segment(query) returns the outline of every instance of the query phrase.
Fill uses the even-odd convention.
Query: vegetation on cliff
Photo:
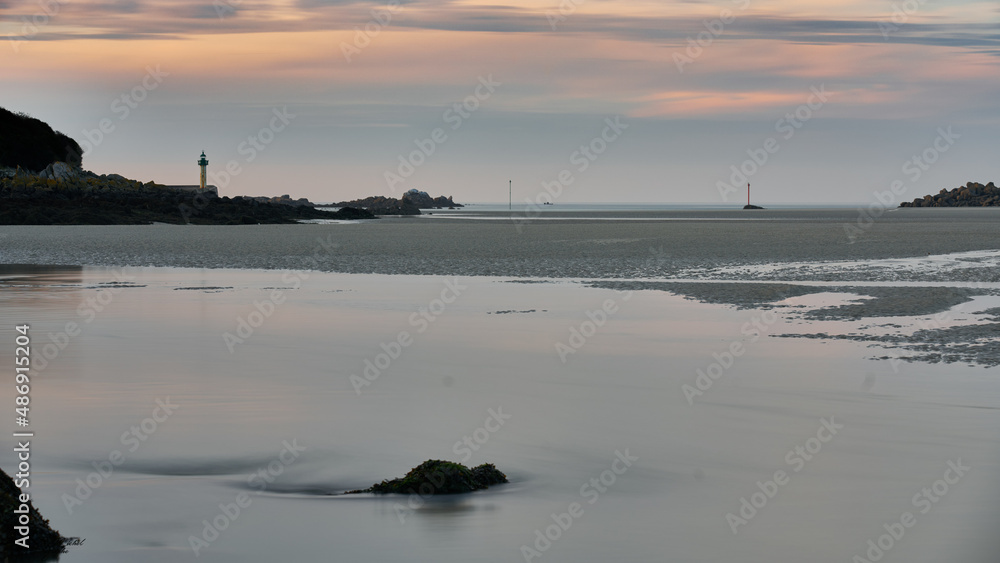
[[[10,476],[0,469],[0,554],[4,554],[4,562],[8,555],[16,560],[24,556],[42,554],[57,554],[65,551],[65,545],[69,538],[65,538],[50,527],[48,520],[44,519],[30,501],[22,502],[22,492],[15,484]],[[15,542],[23,537],[17,527],[24,526],[21,518],[26,515],[28,533],[27,548]]]
[[[151,182],[143,183],[114,174],[99,175],[82,170],[82,150],[74,140],[54,130],[46,123],[22,113],[15,113],[0,107],[0,225],[99,224],[148,224],[154,222],[173,223],[228,224],[292,223],[305,219],[371,219],[376,217],[370,212],[346,206],[336,212],[317,210],[305,200],[292,201],[288,198],[217,197],[215,193],[179,190]]]
[[[53,162],[62,161],[79,167],[82,160],[82,150],[76,141],[62,133],[55,131],[45,122],[22,113],[15,113],[0,107],[0,167],[20,168],[27,171],[38,172],[44,169]]]

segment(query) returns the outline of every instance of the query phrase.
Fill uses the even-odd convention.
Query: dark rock
[[[308,205],[290,205],[244,197],[219,197],[213,192],[177,190],[150,182],[145,184],[116,175],[98,176],[85,172],[63,180],[20,174],[10,178],[0,177],[0,224],[148,224],[152,222],[210,224],[257,224],[294,223],[304,219],[374,219],[373,213],[357,209],[345,209],[335,212],[320,210]]]
[[[351,207],[363,209],[376,215],[421,215],[420,209],[410,202],[393,198],[389,198],[382,196],[372,196],[367,198],[356,200],[341,202],[334,205],[341,207]]]
[[[425,192],[411,189],[398,199],[382,196],[372,196],[362,199],[341,202],[335,205],[342,207],[349,206],[365,209],[377,215],[421,215],[421,209],[441,209],[446,207],[452,209],[464,206],[453,201],[452,196],[447,197],[441,196],[433,198]]]
[[[454,203],[451,195],[448,197],[441,196],[433,198],[426,192],[420,191],[415,189],[411,189],[402,196],[401,201],[411,203],[419,209],[437,209],[445,207],[463,207],[463,205]]]
[[[263,203],[271,203],[295,206],[304,206],[315,207],[315,204],[311,202],[306,198],[293,199],[287,194],[277,197],[258,196],[251,198]]]
[[[471,469],[474,479],[479,483],[485,487],[497,484],[501,484],[509,482],[506,475],[498,470],[494,464],[482,464]]]
[[[55,131],[45,122],[22,113],[15,113],[0,107],[0,166],[13,168],[38,173],[54,162],[64,162],[73,167],[79,167],[82,162],[82,150],[76,141],[59,132]]]
[[[0,469],[0,553],[5,554],[4,561],[7,561],[6,555],[13,556],[13,560],[21,560],[21,556],[62,553],[66,551],[65,546],[69,538],[65,538],[51,528],[48,521],[42,517],[30,502],[22,503],[20,499],[21,491],[10,476]],[[20,525],[18,521],[19,515],[14,513],[24,504],[28,509],[30,535],[27,549],[15,543],[22,536],[13,528]]]
[[[983,207],[1000,206],[1000,198],[995,185],[991,182],[985,186],[974,182],[969,182],[965,185],[951,190],[941,189],[937,195],[927,195],[921,198],[917,198],[910,202],[901,202],[899,207]]]
[[[763,210],[764,208],[759,206],[748,204],[743,207],[743,209],[748,210]]]
[[[373,218],[373,214],[365,210],[352,207],[342,207],[336,213],[340,215],[340,219],[351,220],[369,219]]]
[[[402,478],[383,481],[365,490],[349,491],[345,494],[365,493],[386,494],[401,494],[440,495],[466,493],[488,488],[489,486],[508,482],[507,477],[492,464],[483,464],[471,469],[461,464],[439,460],[428,460],[411,470]]]

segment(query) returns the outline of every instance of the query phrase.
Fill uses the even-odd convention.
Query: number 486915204
[[[19,395],[15,398],[16,412],[19,417],[18,424],[26,427],[30,400],[29,396],[30,389],[30,338],[28,334],[29,325],[20,325],[15,327],[18,334],[15,339],[15,353],[16,389]]]

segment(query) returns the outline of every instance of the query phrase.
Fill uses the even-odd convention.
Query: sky
[[[996,1],[928,0],[728,0],[706,1],[558,0],[286,0],[270,2],[253,0],[0,0],[0,106],[39,118],[81,143],[86,169],[168,184],[196,184],[200,152],[207,153],[210,178],[223,195],[291,195],[325,203],[374,195],[398,196],[412,187],[463,202],[506,202],[510,181],[515,201],[706,203],[743,203],[746,182],[752,183],[755,203],[869,203],[890,197],[894,203],[974,182],[1000,181],[1000,5]]]

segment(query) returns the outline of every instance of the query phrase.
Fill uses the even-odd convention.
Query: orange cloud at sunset
[[[1000,97],[995,79],[1000,61],[1000,13],[992,3],[959,1],[923,4],[910,14],[894,14],[891,3],[773,0],[722,0],[716,3],[609,0],[518,0],[501,3],[473,0],[404,3],[313,0],[253,1],[249,0],[97,2],[57,2],[58,12],[36,19],[40,26],[24,27],[42,8],[38,2],[0,3],[0,35],[4,32],[8,51],[0,60],[5,76],[4,106],[46,117],[77,138],[109,114],[110,104],[135,89],[151,66],[170,74],[87,159],[92,166],[112,168],[119,158],[154,159],[183,150],[191,129],[217,134],[219,150],[231,151],[272,107],[292,106],[310,116],[285,132],[278,146],[301,149],[337,140],[363,152],[343,164],[352,176],[378,187],[382,171],[357,168],[359,160],[396,161],[389,147],[406,146],[433,128],[446,108],[470,95],[482,76],[503,84],[462,131],[466,141],[516,135],[556,139],[570,124],[598,122],[610,115],[623,115],[654,128],[670,120],[713,121],[773,122],[808,99],[810,88],[823,86],[835,95],[811,128],[890,120],[907,127],[921,121],[986,124],[1000,122]],[[127,141],[135,136],[161,139],[157,149]],[[328,127],[349,127],[359,133],[347,140]],[[499,124],[523,120],[529,124],[510,129]],[[481,152],[465,160],[493,158],[493,153]],[[59,100],[71,92],[71,103]]]

